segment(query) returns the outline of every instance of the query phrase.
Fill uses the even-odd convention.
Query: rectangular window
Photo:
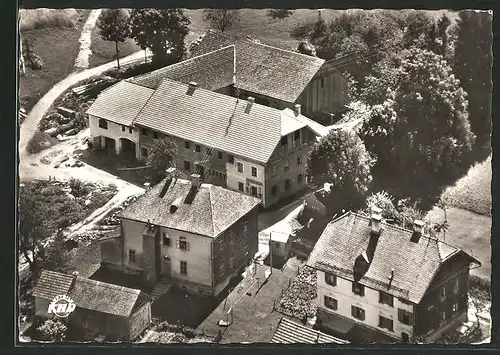
[[[220,151],[218,151],[218,159],[223,159],[223,153]]]
[[[256,167],[252,167],[251,169],[251,173],[253,177],[257,177],[257,169]]]
[[[125,131],[125,126],[123,125],[121,125],[121,128],[124,133]]]
[[[325,295],[324,298],[324,303],[325,307],[326,307],[333,310],[337,310],[338,308],[338,301],[335,299]]]
[[[148,157],[148,152],[147,148],[141,148],[141,155],[146,158]]]
[[[163,245],[166,246],[170,246],[171,244],[171,240],[169,234],[164,232],[163,235]]]
[[[132,127],[129,127],[129,132],[131,135],[133,131]]]
[[[290,189],[291,185],[291,181],[292,180],[289,179],[285,180],[285,191],[288,191]]]
[[[402,323],[408,325],[412,325],[412,313],[402,309],[398,309],[398,320]]]
[[[277,194],[278,189],[277,185],[274,185],[271,189],[271,194],[272,196],[276,196]]]
[[[228,153],[228,161],[230,164],[234,164],[234,157],[233,155],[229,155]]]
[[[238,162],[237,165],[237,169],[238,173],[243,173],[243,164],[240,162]]]
[[[352,285],[352,292],[357,295],[362,296],[364,296],[364,286],[356,282],[353,282]]]
[[[379,316],[379,327],[385,329],[392,331],[393,331],[393,320],[391,319],[386,318],[382,316]]]
[[[184,170],[191,171],[191,165],[189,161],[184,161]]]
[[[351,306],[351,315],[355,318],[364,321],[365,317],[365,310],[361,308],[355,306]]]
[[[258,195],[257,187],[253,186],[251,186],[251,195],[255,197],[259,196]]]
[[[331,274],[327,273],[325,273],[325,283],[329,284],[327,285],[336,286],[337,284],[337,279],[336,275]]]
[[[277,170],[276,165],[273,165],[272,168],[272,175],[273,177],[277,175]]]
[[[181,236],[178,241],[177,244],[177,248],[183,250],[189,250],[189,244],[186,240],[186,238]]]
[[[299,165],[299,167],[302,163],[302,158],[303,157],[299,156],[297,158],[297,165]]]
[[[187,275],[187,262],[185,261],[180,261],[180,273],[183,275]]]
[[[239,191],[244,192],[244,184],[242,182],[238,182],[238,187]]]
[[[297,182],[300,184],[302,184],[303,180],[303,176],[302,174],[298,174],[297,178]]]
[[[153,137],[154,139],[158,139],[159,138],[158,133],[159,132],[153,131]]]
[[[392,307],[393,307],[394,299],[394,297],[393,296],[382,291],[379,291],[379,303],[384,304],[386,304]]]
[[[185,141],[184,143],[185,149],[190,149],[190,142],[186,140]]]
[[[195,147],[195,151],[197,152],[201,152],[201,146],[198,144],[196,144]]]
[[[135,250],[131,249],[129,249],[129,262],[134,263],[135,263],[136,259],[136,254]]]

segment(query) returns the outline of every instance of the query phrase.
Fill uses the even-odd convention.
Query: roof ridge
[[[256,44],[267,47],[281,51],[292,53],[297,55],[300,56],[308,57],[309,59],[313,59],[318,61],[322,61],[322,63],[323,63],[327,62],[325,60],[321,58],[308,55],[297,52],[292,51],[290,50],[284,49],[266,44],[253,41],[250,39],[247,38],[243,40]]]
[[[214,237],[216,235],[215,230],[215,223],[213,213],[214,210],[212,205],[213,201],[212,190],[213,185],[212,184],[208,186],[209,194],[210,204],[209,202],[211,220],[212,230],[212,237]]]
[[[91,279],[78,276],[77,279],[78,282],[86,282],[98,286],[115,290],[123,291],[129,293],[133,294],[137,294],[141,292],[141,290],[127,287],[113,284],[101,281],[93,280]]]

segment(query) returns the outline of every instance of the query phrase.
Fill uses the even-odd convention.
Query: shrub
[[[71,190],[71,194],[76,197],[82,197],[88,194],[88,189],[81,180],[72,177],[69,181],[69,186]]]
[[[41,324],[37,329],[38,334],[41,340],[50,341],[62,341],[66,338],[67,332],[67,326],[62,322],[58,320],[54,320],[48,319]]]
[[[32,53],[28,61],[28,64],[31,69],[35,70],[39,70],[43,68],[43,63],[44,65],[42,58],[38,55],[34,53]]]

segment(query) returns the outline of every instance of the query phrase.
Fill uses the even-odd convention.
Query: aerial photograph
[[[491,235],[493,10],[355,9],[238,9],[124,8],[78,9],[20,8],[18,26],[18,124],[17,287],[16,344],[77,343],[88,346],[110,343],[147,344],[319,344],[340,347],[356,344],[491,344]]]

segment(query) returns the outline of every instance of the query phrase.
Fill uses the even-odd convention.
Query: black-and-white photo
[[[491,132],[493,12],[484,10],[188,9],[54,9],[39,8],[19,10],[19,79],[18,304],[18,343],[76,342],[95,343],[117,342],[166,344],[183,343],[365,344],[369,343],[476,344],[491,343]]]

